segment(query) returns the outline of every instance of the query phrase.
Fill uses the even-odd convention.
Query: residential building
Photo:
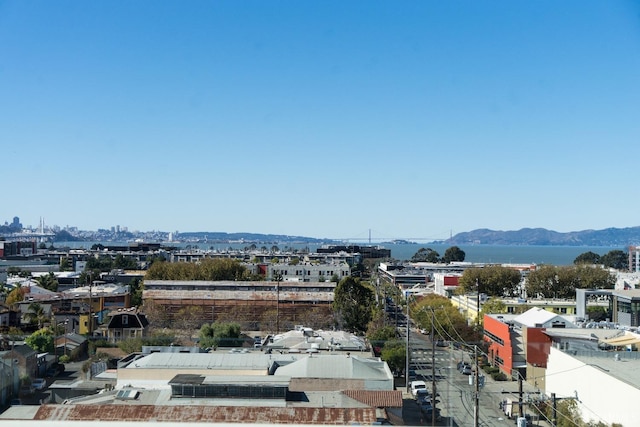
[[[26,376],[33,378],[37,376],[38,372],[38,356],[37,352],[26,344],[17,344],[12,346],[11,350],[0,351],[0,358],[9,364],[13,363],[17,367],[20,377]]]
[[[134,307],[127,309],[120,309],[117,311],[110,314],[108,323],[106,327],[106,333],[108,341],[118,341],[130,338],[141,338],[145,336],[148,329],[149,323],[145,315],[136,308]]]

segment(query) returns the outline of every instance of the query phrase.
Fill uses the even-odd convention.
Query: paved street
[[[427,336],[412,332],[410,336],[411,358],[410,356],[411,369],[415,369],[416,375],[425,379],[429,390],[432,385],[432,360],[435,361],[435,380],[441,414],[441,420],[434,425],[441,426],[456,426],[465,427],[474,425],[474,405],[475,387],[469,383],[470,376],[460,373],[457,369],[457,362],[461,360],[471,363],[471,358],[464,351],[451,349],[447,347],[436,347],[433,354],[431,342]],[[512,426],[516,424],[515,419],[508,420],[498,404],[504,399],[510,398],[517,400],[518,385],[517,381],[495,381],[487,376],[479,394],[479,425],[485,427]],[[412,396],[402,387],[405,397],[404,401],[403,416],[406,425],[431,425],[431,420],[424,418]],[[536,391],[525,382],[522,389],[526,393]],[[549,426],[549,424],[534,419],[533,425],[540,426]]]

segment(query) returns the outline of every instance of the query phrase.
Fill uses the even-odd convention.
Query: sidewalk
[[[494,407],[499,409],[504,413],[500,404],[508,399],[516,403],[512,409],[514,418],[518,416],[519,386],[519,382],[515,380],[501,381],[497,381],[482,371],[481,372],[485,377],[485,385],[479,390],[480,398]],[[532,400],[538,400],[544,397],[541,391],[524,380],[522,382],[522,392],[523,412],[532,416],[533,426],[548,427],[552,425],[543,418],[538,420],[539,415],[537,410],[529,407],[528,403]],[[483,395],[486,398],[482,399]],[[505,419],[507,418],[505,413]]]

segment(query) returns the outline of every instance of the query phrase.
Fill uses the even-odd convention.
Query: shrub
[[[504,373],[500,372],[495,372],[491,374],[491,377],[496,381],[505,381],[507,380],[507,376]]]

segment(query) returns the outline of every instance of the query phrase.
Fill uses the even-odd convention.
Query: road
[[[415,369],[418,379],[425,379],[430,390],[434,380],[439,401],[438,406],[441,412],[441,420],[434,425],[441,426],[474,426],[475,386],[470,383],[470,376],[457,371],[457,362],[463,360],[471,364],[472,358],[462,350],[457,350],[446,347],[435,347],[435,352],[432,352],[432,344],[428,337],[412,330],[410,334],[410,369]],[[518,398],[514,394],[517,390],[517,381],[498,382],[486,377],[484,386],[479,391],[479,426],[488,427],[512,426],[516,424],[515,420],[508,420],[499,406],[499,402],[507,397]],[[405,394],[405,404],[403,410],[405,425],[431,425],[431,419],[425,419],[420,412],[418,406],[409,395]],[[435,380],[432,376],[432,361],[435,361]],[[533,425],[547,426],[548,424],[535,421]]]

